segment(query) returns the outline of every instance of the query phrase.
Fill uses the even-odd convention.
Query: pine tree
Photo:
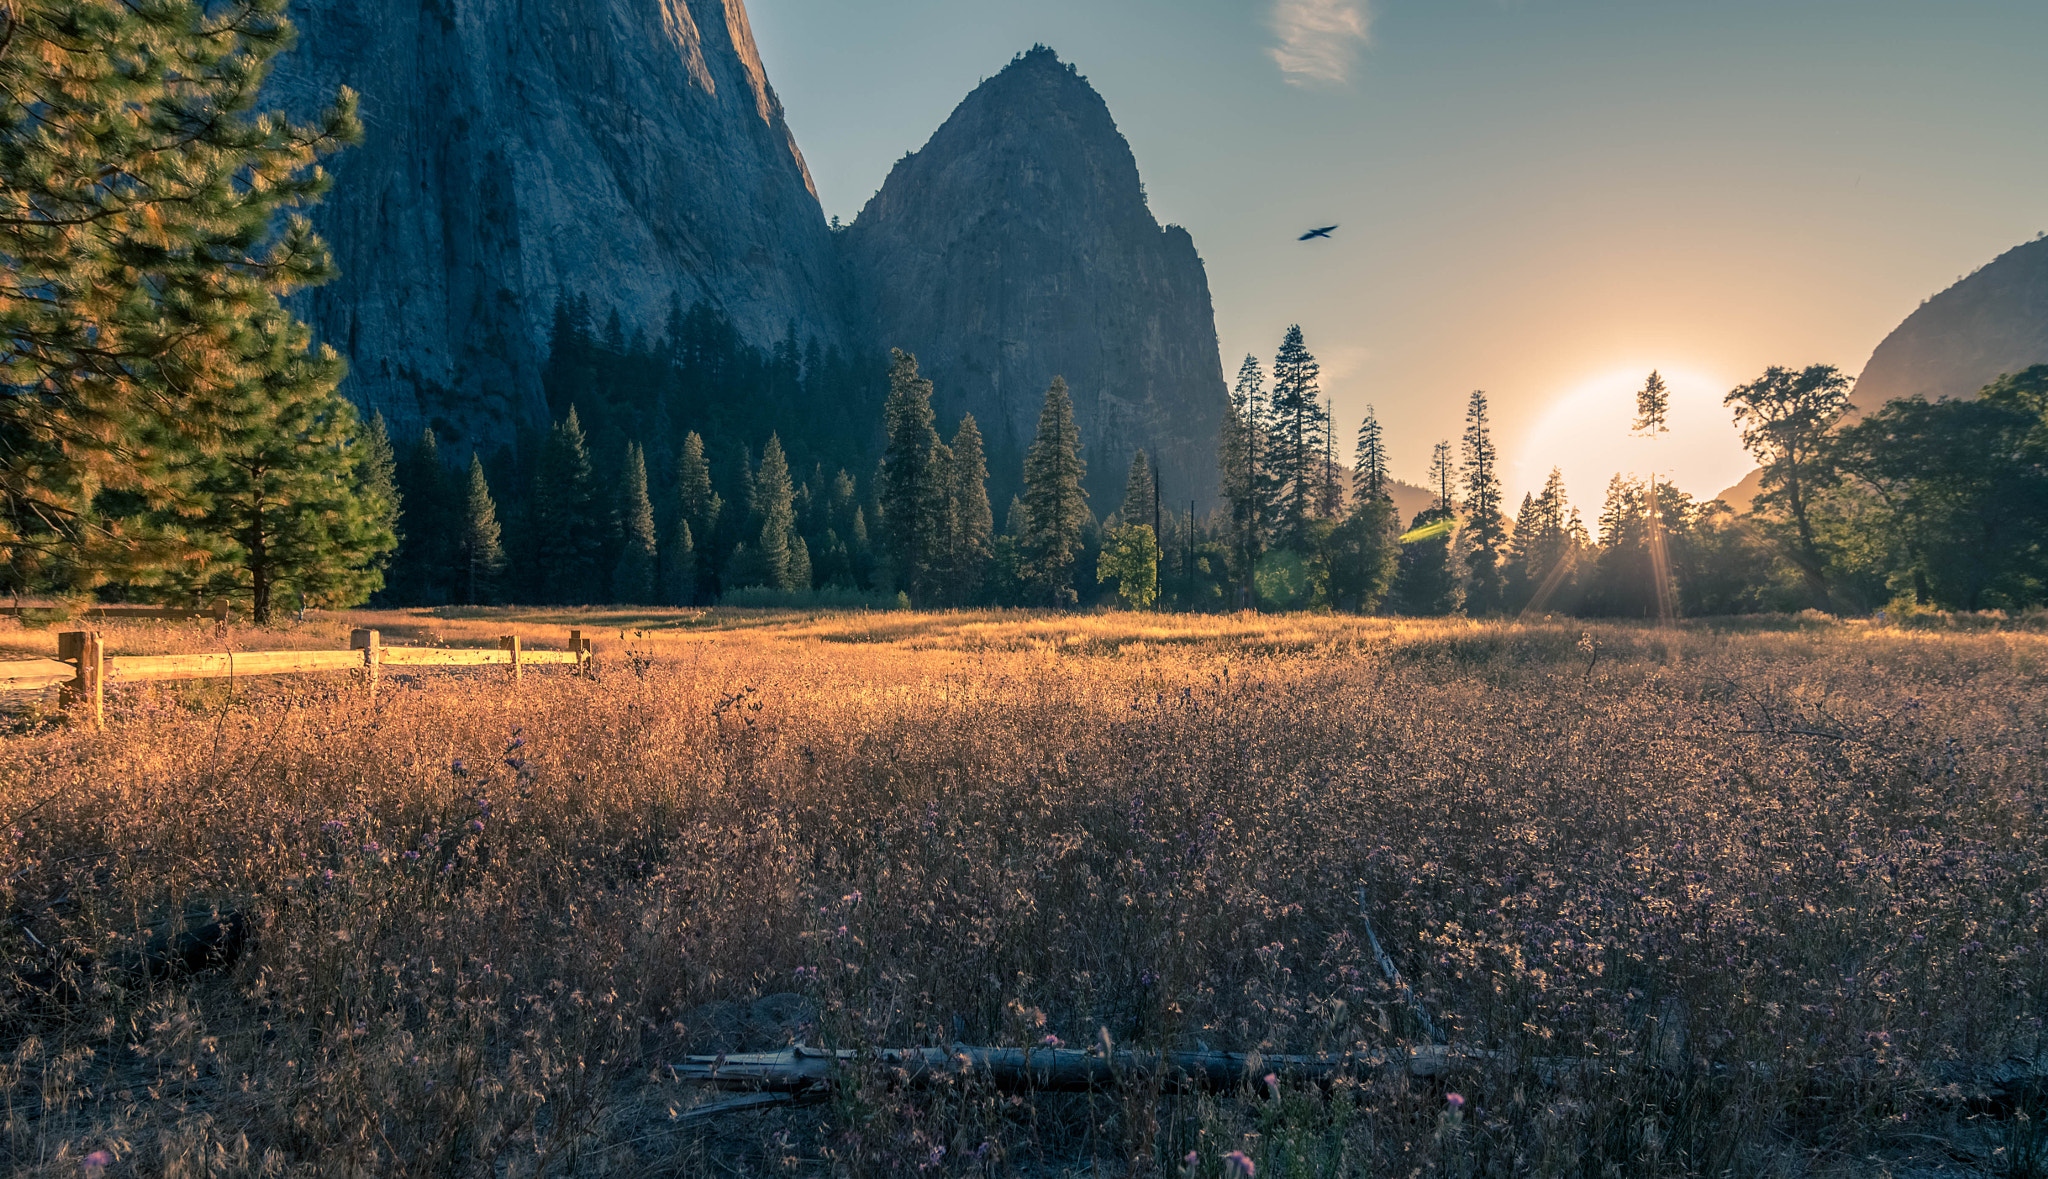
[[[1274,362],[1270,428],[1271,467],[1278,487],[1279,525],[1293,544],[1301,544],[1309,522],[1319,516],[1323,487],[1327,480],[1326,456],[1328,419],[1320,397],[1319,365],[1305,345],[1300,325],[1291,325]]]
[[[1154,479],[1145,452],[1139,448],[1134,453],[1127,475],[1125,492],[1117,514],[1120,521],[1126,524],[1152,524],[1155,502]]]
[[[1506,538],[1506,521],[1502,513],[1503,493],[1499,477],[1497,453],[1490,437],[1487,400],[1483,391],[1474,390],[1469,401],[1463,443],[1463,471],[1466,516],[1465,527],[1470,536],[1468,609],[1475,613],[1497,612],[1504,603],[1504,584],[1500,569],[1500,553]]]
[[[603,599],[607,586],[599,561],[603,538],[598,516],[594,474],[577,410],[572,405],[565,418],[553,427],[546,443],[535,480],[533,515],[540,593],[548,604],[582,604]]]
[[[945,500],[934,464],[935,453],[940,444],[931,407],[932,383],[919,375],[915,356],[893,349],[889,376],[890,390],[884,409],[886,439],[878,495],[885,550],[897,587],[919,601],[929,596],[932,568],[943,522],[936,517]]]
[[[361,443],[360,466],[360,493],[370,503],[375,504],[377,523],[393,535],[395,547],[402,548],[404,538],[399,526],[402,515],[403,499],[398,485],[396,453],[390,439],[385,419],[380,411],[374,413]],[[387,552],[376,559],[377,567],[385,576],[385,587],[373,595],[372,602],[383,602],[389,595],[389,570],[393,553]]]
[[[1336,458],[1334,420],[1334,401],[1324,403],[1323,418],[1323,437],[1324,449],[1319,461],[1319,486],[1317,506],[1321,518],[1335,521],[1343,515],[1343,490],[1340,466]]]
[[[1078,599],[1073,587],[1075,567],[1089,515],[1087,496],[1082,484],[1086,466],[1079,453],[1080,443],[1065,378],[1055,376],[1048,390],[1024,468],[1026,530],[1019,543],[1037,587],[1053,605],[1069,605]]]
[[[250,427],[307,429],[341,446],[332,418],[311,388],[335,362],[295,333],[278,300],[333,276],[329,254],[301,215],[275,223],[278,212],[316,201],[329,182],[316,163],[358,136],[354,95],[345,89],[315,125],[298,125],[256,107],[273,62],[295,39],[284,0],[242,0],[229,11],[195,0],[126,4],[95,0],[15,0],[0,9],[0,244],[10,296],[0,300],[0,431],[8,456],[0,465],[0,549],[15,589],[58,583],[82,588],[162,570],[186,578],[212,540],[184,535],[182,522],[208,514],[194,483],[251,454],[212,455],[214,444],[255,446]],[[272,385],[288,405],[251,405]],[[377,544],[341,546],[374,562]],[[102,494],[122,501],[118,512],[95,508]]]
[[[705,454],[704,439],[692,430],[686,436],[676,461],[675,482],[675,534],[679,539],[683,526],[687,527],[692,544],[681,548],[664,545],[663,552],[689,553],[692,581],[690,591],[677,599],[675,604],[688,605],[709,589],[709,555],[713,550],[718,522],[724,508],[723,500],[714,490],[711,470]],[[671,571],[665,574],[673,592],[683,584],[679,573]]]
[[[1436,492],[1436,506],[1455,514],[1458,505],[1452,495],[1452,484],[1453,468],[1451,460],[1451,447],[1449,441],[1441,441],[1433,445],[1429,478],[1431,489]]]
[[[751,518],[758,521],[758,531],[754,536],[754,561],[759,583],[784,591],[798,590],[796,571],[792,569],[792,542],[801,542],[795,534],[792,490],[786,458],[778,435],[771,434],[752,482]],[[801,588],[808,588],[809,563],[806,555],[801,572],[805,583]]]
[[[964,415],[950,445],[948,466],[951,501],[948,512],[951,536],[948,561],[948,587],[950,600],[963,604],[973,601],[984,583],[993,550],[993,519],[986,488],[987,470],[982,439],[972,414]]]
[[[1240,575],[1240,597],[1249,595],[1251,572],[1262,552],[1264,532],[1271,520],[1264,442],[1269,432],[1263,390],[1264,379],[1256,358],[1247,354],[1240,370],[1220,434],[1218,455],[1221,478],[1221,493],[1229,509],[1233,553]]]
[[[1509,601],[1526,611],[1541,611],[1551,608],[1567,585],[1584,543],[1574,532],[1575,518],[1570,507],[1559,470],[1553,467],[1541,491],[1526,498],[1517,516],[1511,543],[1507,578],[1510,586]]]
[[[1672,575],[1661,509],[1663,499],[1658,493],[1657,477],[1653,466],[1649,476],[1649,507],[1648,524],[1653,590],[1656,596],[1660,621],[1668,626],[1675,618],[1678,606],[1677,588]],[[1669,403],[1668,386],[1654,369],[1637,395],[1638,412],[1633,425],[1633,432],[1654,439],[1668,432],[1667,418]]]
[[[1375,409],[1370,404],[1358,430],[1352,487],[1354,499],[1361,502],[1389,495],[1389,468],[1382,427],[1377,421]]]
[[[813,584],[813,567],[806,541],[802,536],[793,536],[790,544],[787,571],[788,588],[799,592],[811,589]]]
[[[659,570],[657,537],[651,500],[649,494],[644,452],[638,444],[628,443],[624,464],[624,476],[618,514],[622,535],[621,552],[613,574],[613,601],[634,604],[651,604],[657,600]]]
[[[697,562],[692,528],[687,519],[679,519],[668,543],[660,547],[663,575],[666,580],[665,595],[669,604],[677,606],[690,606],[696,601],[698,577]]]
[[[473,453],[469,469],[463,525],[458,546],[459,567],[462,577],[462,601],[470,605],[492,604],[496,599],[497,580],[505,565],[501,528],[481,459]]]
[[[362,492],[360,424],[351,403],[334,392],[346,367],[332,349],[309,350],[310,330],[279,307],[253,323],[238,348],[267,354],[237,371],[261,374],[255,379],[218,393],[224,424],[203,452],[187,452],[185,459],[199,470],[193,497],[185,502],[179,520],[213,556],[170,574],[168,582],[190,597],[229,593],[248,599],[254,622],[267,625],[283,600],[338,608],[359,603],[382,586],[377,559],[396,545],[386,523],[388,505]]]
[[[397,467],[398,481],[410,524],[391,562],[389,594],[399,605],[439,606],[454,600],[457,592],[454,546],[459,526],[461,504],[443,461],[434,430],[427,428]]]

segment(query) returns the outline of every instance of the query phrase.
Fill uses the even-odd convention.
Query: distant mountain
[[[432,423],[450,456],[512,440],[515,426],[546,421],[540,381],[556,299],[588,295],[600,331],[615,311],[625,332],[660,333],[673,300],[711,305],[764,347],[789,331],[834,344],[844,339],[840,270],[811,180],[764,72],[741,0],[295,0],[301,47],[281,62],[270,93],[302,114],[344,84],[361,92],[365,142],[336,158],[334,190],[311,216],[336,255],[343,277],[303,298],[300,309],[321,337],[350,356],[349,396],[391,418],[401,439]]]
[[[1868,411],[1898,397],[1970,397],[2000,375],[2048,361],[2048,237],[2011,249],[1987,265],[1926,301],[1880,343],[1858,380],[1853,394],[1857,408]]]
[[[1205,268],[1186,230],[1160,226],[1149,210],[1133,154],[1098,92],[1050,50],[1038,46],[969,94],[923,149],[902,159],[845,235],[844,249],[856,295],[855,332],[870,343],[915,352],[935,385],[946,430],[961,411],[972,411],[988,440],[999,513],[1033,433],[1047,384],[1062,374],[1072,390],[1097,512],[1114,507],[1135,447],[1156,454],[1166,502],[1209,501],[1216,487],[1215,442],[1227,401]]]

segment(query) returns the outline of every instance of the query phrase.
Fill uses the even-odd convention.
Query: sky
[[[1289,323],[1302,324],[1346,440],[1371,404],[1388,432],[1397,477],[1422,482],[1433,442],[1459,437],[1471,391],[1484,390],[1513,500],[1561,465],[1571,497],[1593,514],[1610,474],[1659,472],[1701,497],[1734,484],[1751,466],[1719,400],[1770,365],[1834,364],[1855,374],[1879,341],[1925,298],[2048,227],[2048,0],[1032,0],[751,0],[749,10],[765,63],[829,214],[852,220],[903,154],[918,149],[972,87],[1036,42],[1052,46],[1097,87],[1133,148],[1156,216],[1189,229],[1206,263],[1226,376],[1250,353],[1268,363]],[[1674,387],[1672,433],[1651,443],[1629,437],[1634,390],[1654,367]],[[1330,241],[1296,242],[1305,228],[1336,223]]]

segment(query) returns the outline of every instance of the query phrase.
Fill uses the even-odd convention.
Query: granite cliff
[[[673,300],[708,303],[763,344],[795,331],[830,344],[843,340],[842,277],[810,178],[761,63],[741,0],[422,0],[412,3],[298,0],[291,9],[301,40],[273,77],[272,94],[301,113],[343,84],[360,92],[366,140],[334,161],[334,190],[312,214],[343,272],[339,280],[302,298],[300,309],[319,335],[352,360],[347,390],[358,403],[385,413],[401,437],[431,423],[454,454],[511,440],[516,425],[545,420],[540,380],[556,298],[574,293],[590,296],[599,325],[615,310],[627,329],[659,333]]]
[[[1155,453],[1167,502],[1207,501],[1215,489],[1215,440],[1226,402],[1206,272],[1187,231],[1158,225],[1148,208],[1134,157],[1099,94],[1075,71],[1042,46],[1023,55],[968,96],[921,150],[901,160],[843,238],[856,300],[854,331],[876,345],[911,350],[934,382],[945,428],[963,411],[973,412],[988,442],[998,513],[1031,437],[1049,380],[1063,374],[1072,389],[1096,511],[1115,506],[1134,447]]]
[[[2048,361],[2048,237],[2018,246],[1925,302],[1879,344],[1855,385],[1854,400],[1859,409],[1870,410],[1899,397],[1971,397],[1998,376]]]

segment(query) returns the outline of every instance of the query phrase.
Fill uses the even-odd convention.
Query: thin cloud
[[[1364,0],[1274,0],[1271,23],[1279,42],[1268,51],[1290,84],[1305,85],[1317,82],[1341,83],[1347,80],[1350,69],[1369,36],[1370,14]]]

